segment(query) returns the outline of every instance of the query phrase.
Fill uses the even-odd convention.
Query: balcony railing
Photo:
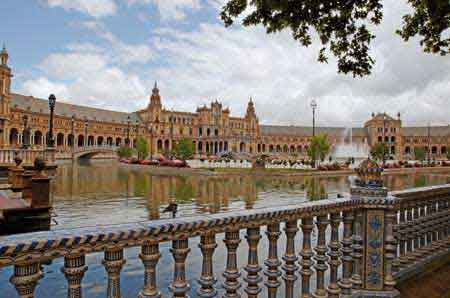
[[[173,277],[169,288],[173,297],[187,297],[190,288],[186,275],[190,273],[186,261],[191,249],[189,241],[199,236],[202,262],[191,265],[201,267],[201,273],[198,277],[198,297],[215,297],[236,298],[245,293],[250,298],[263,297],[262,290],[270,298],[278,297],[283,286],[285,297],[400,297],[395,289],[396,281],[418,273],[425,264],[449,252],[450,208],[450,184],[390,193],[384,188],[352,188],[350,197],[303,203],[299,205],[257,209],[238,212],[207,215],[195,217],[152,221],[116,226],[105,226],[0,237],[0,267],[15,266],[11,279],[20,297],[32,297],[39,280],[44,277],[39,264],[58,258],[64,258],[63,273],[67,280],[68,298],[81,297],[83,277],[87,269],[85,255],[100,251],[104,252],[103,264],[107,275],[107,297],[120,298],[121,270],[124,264],[124,248],[141,246],[140,258],[144,267],[142,288],[138,297],[161,297],[157,279],[158,263],[161,256],[159,246],[161,242],[172,241]],[[216,239],[218,235],[223,238],[226,260],[225,268],[219,272],[214,272],[214,253],[218,246]],[[246,246],[247,262],[243,268],[239,268],[237,249],[242,243],[240,230],[246,230]],[[269,245],[260,246],[263,231]],[[301,247],[296,246],[295,236],[302,236]],[[219,285],[216,281],[217,274],[223,275],[223,283]],[[267,257],[264,261],[260,260],[262,250],[266,251]],[[295,284],[300,284],[300,293],[294,293]]]

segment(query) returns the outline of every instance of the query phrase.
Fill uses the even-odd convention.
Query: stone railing
[[[448,256],[450,252],[450,185],[427,187],[403,191],[393,192],[390,194],[395,197],[396,213],[391,213],[390,216],[394,223],[395,246],[392,252],[396,256],[393,265],[394,276],[398,280],[404,280],[416,274],[426,268],[428,264],[442,257]]]
[[[395,287],[397,278],[417,273],[422,263],[448,253],[449,243],[449,227],[448,208],[450,197],[450,185],[387,194],[386,188],[352,188],[350,197],[345,198],[304,203],[298,205],[240,211],[229,214],[214,214],[195,217],[144,222],[126,225],[44,232],[4,237],[0,238],[0,267],[15,266],[11,279],[20,297],[32,297],[39,280],[43,277],[39,264],[58,258],[64,258],[63,272],[67,280],[68,298],[82,297],[82,278],[87,270],[86,255],[95,252],[104,251],[103,264],[107,273],[107,298],[120,298],[121,270],[124,264],[124,247],[141,246],[140,258],[144,267],[142,288],[138,297],[156,298],[161,296],[157,281],[158,263],[161,255],[159,246],[161,242],[172,241],[173,277],[169,288],[173,297],[187,297],[190,289],[187,277],[192,270],[186,264],[191,247],[189,243],[193,238],[200,237],[201,262],[192,265],[201,267],[198,284],[197,296],[206,298],[219,297],[236,298],[245,292],[248,297],[264,297],[262,290],[271,298],[279,297],[283,290],[285,298],[299,297],[400,297]],[[214,273],[214,253],[218,245],[216,239],[223,237],[226,264],[222,271]],[[242,272],[237,259],[241,257],[237,252],[241,242],[241,230],[246,230],[246,249],[247,261]],[[262,230],[267,238],[267,246],[260,245]],[[217,273],[224,277],[221,285],[216,284]],[[297,246],[296,235],[302,238],[301,246]],[[262,263],[259,257],[260,253],[268,256]],[[299,293],[293,293],[300,283]]]
[[[21,158],[23,164],[32,164],[37,157],[46,158],[46,151],[42,149],[0,149],[0,164],[7,165],[11,165],[15,163],[13,159],[17,156]]]

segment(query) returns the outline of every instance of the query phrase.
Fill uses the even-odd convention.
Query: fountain
[[[370,153],[369,147],[367,143],[367,139],[364,139],[364,143],[353,143],[353,132],[351,127],[344,130],[342,135],[341,142],[335,145],[331,155],[336,160],[340,162],[345,162],[350,158],[354,158],[355,162],[351,167],[356,167],[360,162],[368,157]]]

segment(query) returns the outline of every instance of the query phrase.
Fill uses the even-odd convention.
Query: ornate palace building
[[[200,107],[194,112],[170,111],[164,108],[159,89],[155,83],[147,108],[131,113],[113,111],[59,102],[55,106],[54,132],[57,150],[61,152],[69,152],[75,148],[90,146],[119,146],[128,142],[133,147],[138,136],[146,138],[150,147],[150,153],[154,155],[170,151],[176,142],[183,138],[189,138],[194,142],[197,156],[204,156],[232,151],[243,154],[271,154],[304,158],[313,132],[312,127],[264,125],[260,125],[252,99],[248,103],[244,117],[231,116],[230,110],[216,100],[209,105]],[[414,147],[423,147],[431,152],[432,157],[438,159],[446,158],[450,140],[450,127],[403,127],[399,113],[395,119],[384,113],[374,114],[360,127],[350,129],[341,127],[316,127],[316,134],[327,134],[332,146],[350,142],[357,145],[369,148],[378,142],[383,141],[388,144],[391,157],[397,159],[406,159],[413,158]],[[0,146],[6,148],[22,146],[24,128],[28,128],[30,132],[29,142],[32,147],[41,148],[45,145],[48,131],[49,115],[48,101],[31,96],[18,94],[11,92],[12,71],[8,66],[8,54],[4,47],[0,54]]]

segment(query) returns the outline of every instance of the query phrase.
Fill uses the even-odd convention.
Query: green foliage
[[[132,156],[133,152],[132,148],[131,148],[128,146],[121,146],[117,149],[117,153],[120,158],[128,158]]]
[[[172,152],[175,157],[182,160],[186,160],[190,158],[195,152],[195,148],[193,143],[190,139],[184,138],[178,142],[178,143],[173,146],[173,152]]]
[[[145,159],[148,155],[148,144],[145,138],[141,137],[137,137],[139,138],[136,141],[136,149],[139,161]]]
[[[424,161],[422,160],[424,160],[426,155],[426,151],[425,148],[421,147],[415,147],[414,150],[414,155],[416,160]]]
[[[389,155],[389,149],[387,145],[383,142],[377,142],[372,148],[370,153],[373,159],[377,160],[378,161],[383,161],[387,159]]]
[[[330,151],[330,144],[328,140],[328,136],[325,134],[321,135],[318,135],[313,137],[308,148],[308,156],[312,158],[320,158],[321,161],[325,161],[324,160],[326,156]]]
[[[369,53],[369,46],[375,37],[370,30],[380,24],[383,16],[382,7],[382,0],[347,0],[325,1],[305,1],[289,0],[281,1],[259,0],[229,0],[222,8],[221,17],[226,26],[230,26],[243,14],[242,22],[243,26],[251,26],[264,25],[268,34],[291,29],[293,38],[306,47],[312,44],[313,32],[317,33],[322,46],[318,54],[318,62],[327,63],[329,52],[337,58],[338,72],[346,74],[350,72],[354,76],[364,76],[370,74],[375,62]],[[450,25],[450,5],[448,0],[405,0],[413,7],[413,13],[403,16],[403,27],[396,32],[406,41],[417,35],[422,36],[421,45],[425,52],[438,53],[445,55],[449,52],[450,38],[442,39],[443,33]]]

